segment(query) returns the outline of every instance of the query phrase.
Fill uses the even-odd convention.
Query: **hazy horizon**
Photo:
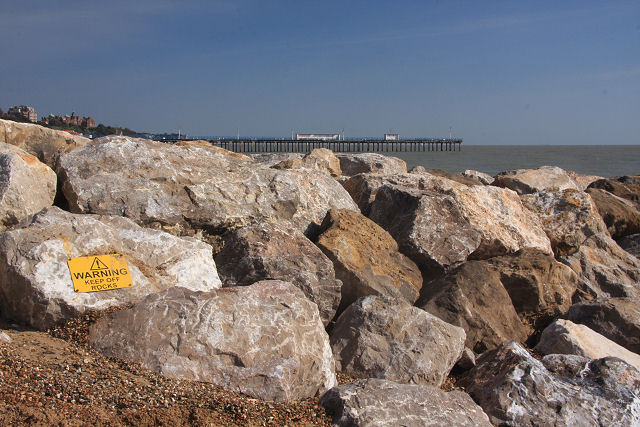
[[[640,4],[636,1],[591,1],[541,2],[401,1],[304,2],[282,1],[114,1],[102,4],[76,1],[38,2],[5,2],[0,19],[0,44],[4,56],[0,69],[0,109],[23,104],[35,107],[39,115],[72,113],[94,117],[97,122],[150,132],[180,132],[192,135],[236,135],[289,137],[292,129],[301,132],[344,132],[346,136],[381,136],[389,131],[405,137],[449,137],[449,128],[468,145],[551,145],[640,144]]]

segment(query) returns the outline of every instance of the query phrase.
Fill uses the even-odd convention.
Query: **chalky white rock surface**
[[[158,292],[173,286],[181,286],[196,290],[212,290],[221,286],[217,273],[210,246],[193,238],[179,238],[160,231],[142,228],[126,218],[91,215],[72,214],[55,207],[48,207],[26,222],[0,235],[0,308],[4,315],[40,329],[45,329],[62,320],[75,316],[88,310],[98,310],[134,302],[151,293]],[[133,287],[100,292],[75,293],[67,262],[68,258],[121,253],[126,258],[133,282]]]

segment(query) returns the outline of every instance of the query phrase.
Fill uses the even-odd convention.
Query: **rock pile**
[[[86,313],[103,313],[90,329],[89,344],[105,355],[130,361],[173,378],[209,382],[259,399],[280,402],[317,398],[338,425],[422,425],[426,422],[457,425],[638,424],[640,338],[640,261],[637,256],[639,176],[608,179],[580,175],[554,167],[503,172],[494,178],[473,170],[460,174],[417,168],[408,174],[403,161],[374,154],[335,154],[322,149],[305,156],[243,156],[195,140],[174,145],[116,136],[86,141],[29,125],[0,122],[0,212],[0,315],[7,320],[44,330]],[[75,292],[67,262],[70,258],[120,253],[128,261],[133,287],[98,292]],[[446,393],[434,387],[461,387],[465,389]],[[336,376],[351,379],[352,383],[337,385]],[[536,360],[527,347],[546,355]]]

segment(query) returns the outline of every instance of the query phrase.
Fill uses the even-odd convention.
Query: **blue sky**
[[[320,132],[344,129],[346,136],[379,136],[391,130],[407,137],[447,137],[450,127],[469,144],[640,144],[640,3],[636,1],[280,1],[180,1],[150,0],[97,2],[77,1],[0,1],[0,109],[17,104],[33,105],[40,114],[74,112],[95,117],[99,122],[146,131],[175,131],[179,128],[191,135],[235,135],[238,127],[242,135],[288,136],[291,130]]]

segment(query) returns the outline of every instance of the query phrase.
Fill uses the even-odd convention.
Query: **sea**
[[[428,169],[440,169],[450,172],[461,172],[470,169],[486,173],[493,176],[500,172],[515,169],[529,169],[547,165],[554,166],[579,173],[607,177],[616,177],[624,175],[640,175],[640,145],[486,145],[463,145],[461,151],[409,152],[386,152],[381,154],[398,157],[406,161],[408,169],[420,165]]]

